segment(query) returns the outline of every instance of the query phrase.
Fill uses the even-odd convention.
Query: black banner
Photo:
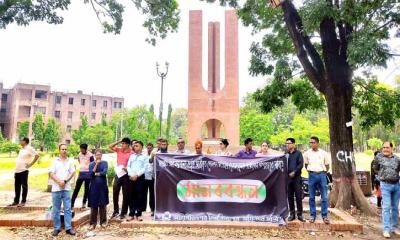
[[[280,224],[285,224],[284,219],[288,216],[287,195],[287,161],[285,155],[274,155],[250,159],[241,159],[230,157],[207,155],[191,155],[157,154],[155,158],[156,170],[155,182],[156,198],[155,220],[164,221],[243,221],[266,222]]]

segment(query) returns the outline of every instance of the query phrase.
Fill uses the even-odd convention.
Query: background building
[[[15,141],[17,140],[17,128],[19,123],[25,121],[33,122],[35,113],[40,112],[43,114],[45,123],[49,117],[53,117],[60,124],[63,135],[62,140],[67,143],[72,142],[72,129],[78,129],[81,123],[80,116],[86,115],[90,125],[100,123],[103,114],[109,122],[113,112],[119,111],[124,108],[124,99],[120,98],[105,96],[101,96],[90,94],[85,94],[81,91],[74,93],[51,91],[50,86],[48,85],[27,84],[19,83],[10,89],[4,89],[2,83],[0,83],[0,92],[1,96],[0,105],[0,126],[3,136]],[[30,135],[32,135],[31,126],[30,127]]]

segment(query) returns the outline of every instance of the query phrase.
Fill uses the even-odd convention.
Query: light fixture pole
[[[158,62],[156,62],[156,66],[157,74],[161,79],[161,97],[159,111],[160,131],[159,136],[160,138],[162,135],[162,123],[163,105],[163,90],[164,80],[166,77],[168,73],[169,63],[167,62],[165,62],[166,71],[164,72],[160,72],[159,70],[159,66]]]

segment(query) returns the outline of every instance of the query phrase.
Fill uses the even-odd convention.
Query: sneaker
[[[7,207],[11,207],[18,206],[18,203],[14,202],[11,204],[7,205]]]
[[[290,222],[294,220],[295,220],[295,216],[291,214],[290,214],[287,220]]]
[[[94,230],[96,226],[94,225],[90,225],[88,229],[89,231],[93,231]]]
[[[112,219],[117,218],[119,214],[116,212],[114,212],[111,217],[110,219]]]
[[[394,234],[399,236],[400,234],[400,230],[399,229],[395,229],[395,230],[391,232],[394,233]]]
[[[316,217],[311,216],[310,221],[310,223],[314,223],[316,219]]]
[[[323,221],[325,224],[330,224],[330,222],[328,218],[326,216],[325,218],[324,216]]]
[[[21,203],[16,206],[18,207],[24,207],[26,203],[25,202],[21,202]]]
[[[58,234],[62,231],[58,230],[53,230],[52,236],[55,236],[53,237],[58,236]]]
[[[67,230],[66,229],[66,234],[73,236],[77,234],[76,233],[75,230],[71,229]]]
[[[385,232],[387,231],[383,232],[383,237],[388,238],[390,238],[391,237],[389,232]]]
[[[298,220],[302,222],[306,222],[306,219],[301,215],[302,216],[298,216]]]

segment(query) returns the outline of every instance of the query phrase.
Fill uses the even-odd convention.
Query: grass
[[[44,191],[47,189],[48,181],[48,176],[47,172],[42,174],[31,176],[29,176],[28,181],[29,190],[30,189],[40,190]],[[5,190],[13,190],[14,188],[14,179],[11,179],[0,185],[0,191]]]
[[[17,154],[12,154],[11,156],[8,154],[0,154],[0,169],[3,170],[13,170],[15,169]],[[40,157],[38,161],[31,167],[31,169],[48,168],[50,165],[52,160],[51,156],[47,154],[42,157]]]

